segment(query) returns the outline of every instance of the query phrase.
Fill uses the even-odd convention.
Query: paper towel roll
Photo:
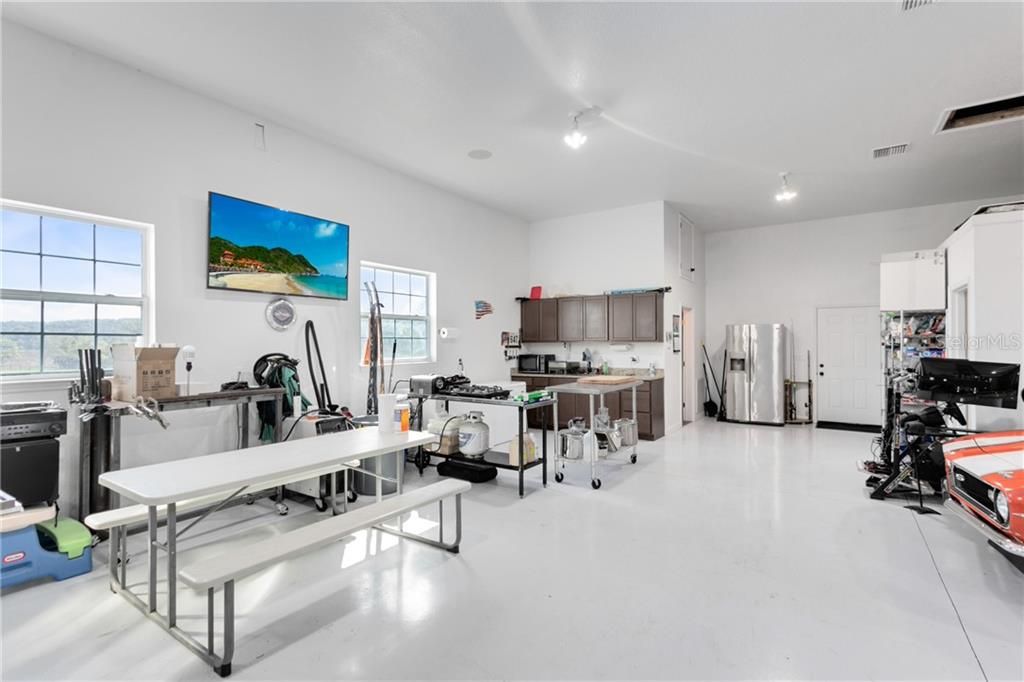
[[[457,338],[460,334],[460,329],[443,327],[439,331],[439,335],[441,339],[453,339]]]
[[[393,433],[395,430],[395,424],[394,415],[398,397],[396,394],[380,394],[378,397],[378,429],[380,433]]]

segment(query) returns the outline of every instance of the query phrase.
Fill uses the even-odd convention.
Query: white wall
[[[472,379],[483,381],[508,376],[500,345],[500,331],[518,329],[519,313],[513,297],[523,294],[526,265],[525,223],[355,157],[267,121],[5,21],[3,25],[3,106],[2,195],[7,198],[151,223],[156,225],[156,341],[195,345],[199,353],[192,379],[217,384],[250,369],[258,355],[277,350],[303,358],[302,323],[314,319],[335,395],[359,411],[365,407],[366,375],[359,367],[358,296],[346,303],[294,298],[300,321],[286,333],[273,332],[264,321],[264,309],[271,296],[206,290],[207,191],[213,190],[350,224],[352,273],[362,259],[437,272],[438,324],[462,329],[459,339],[439,343],[437,369],[450,374],[461,356]],[[229,409],[202,415],[176,413],[171,431],[126,443],[125,464],[171,456],[196,455],[234,446],[234,420]],[[474,321],[473,299],[486,299],[494,305],[495,315]],[[267,124],[267,152],[253,148],[255,121]],[[434,366],[420,365],[395,372],[401,376],[434,370]],[[153,433],[155,426],[139,423],[127,427],[130,433]],[[62,389],[32,395],[65,398]]]
[[[906,209],[706,234],[707,299],[707,345],[719,374],[725,326],[734,322],[781,322],[792,331],[795,345],[797,379],[804,380],[807,349],[816,354],[816,309],[822,307],[879,305],[879,261],[882,253],[935,248],[985,200],[979,200]]]
[[[610,290],[664,286],[662,264],[663,234],[663,202],[658,201],[603,211],[535,222],[529,225],[529,286],[541,285],[545,297],[603,293]],[[659,369],[664,366],[664,353],[660,343],[636,343],[631,351],[613,351],[610,343],[593,342],[530,344],[526,351],[555,354],[559,359],[580,360],[584,347],[594,351],[597,363],[606,360],[613,367],[647,368],[653,361]]]
[[[529,278],[531,284],[544,286],[544,296],[602,293],[606,290],[662,286],[662,268],[664,201],[652,201],[647,203],[591,213],[535,222],[529,225]]]
[[[696,343],[703,339],[704,277],[703,235],[697,230],[694,257],[697,269],[693,281],[685,279],[679,273],[678,211],[663,200],[615,209],[537,222],[529,226],[529,262],[530,284],[543,286],[545,296],[598,294],[615,289],[673,287],[665,297],[664,330],[670,332],[672,314],[681,314],[683,306],[693,309]],[[679,355],[672,353],[670,341],[664,339],[655,343],[633,343],[630,351],[615,351],[608,342],[581,342],[570,344],[529,344],[528,352],[553,353],[560,359],[579,360],[583,348],[594,350],[598,361],[605,360],[613,367],[644,369],[652,363],[665,372],[666,432],[679,427],[682,420],[682,369]],[[688,387],[689,394],[696,396],[696,385]]]

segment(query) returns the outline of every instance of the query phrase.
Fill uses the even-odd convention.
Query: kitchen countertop
[[[634,376],[638,379],[645,381],[654,381],[664,379],[664,370],[658,369],[654,375],[649,374],[648,370],[616,369],[613,368],[609,374],[613,376]],[[588,376],[598,376],[595,374],[588,375],[576,374],[560,374],[520,372],[513,370],[510,375],[515,378],[548,378],[571,379],[577,379]]]

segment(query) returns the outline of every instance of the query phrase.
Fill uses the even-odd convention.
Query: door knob
[[[819,376],[824,376],[824,372],[819,372]]]

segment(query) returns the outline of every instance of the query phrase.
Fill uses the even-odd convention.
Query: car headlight
[[[1009,504],[1005,495],[999,491],[995,491],[994,504],[997,517],[1001,523],[1006,523],[1009,518]]]

